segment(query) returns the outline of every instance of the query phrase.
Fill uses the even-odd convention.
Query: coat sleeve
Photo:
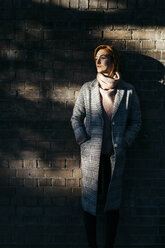
[[[131,145],[140,129],[141,125],[141,114],[139,101],[138,97],[134,88],[133,88],[132,92],[132,96],[130,110],[129,110],[127,126],[125,134],[125,140],[129,148],[130,144]]]
[[[80,90],[77,98],[73,109],[73,113],[70,121],[73,129],[76,140],[76,141],[79,145],[89,139],[89,138],[86,132],[84,124],[84,119],[86,115],[85,105],[84,96],[84,85],[83,85]]]

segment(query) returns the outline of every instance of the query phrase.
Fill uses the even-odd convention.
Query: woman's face
[[[97,53],[95,59],[96,64],[97,72],[102,73],[108,74],[109,75],[111,71],[111,67],[110,56],[108,52],[107,53],[106,49],[100,49]]]

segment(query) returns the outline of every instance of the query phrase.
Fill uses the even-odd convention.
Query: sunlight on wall
[[[41,4],[45,4],[49,5],[50,4],[55,5],[59,7],[74,9],[79,9],[80,11],[86,9],[98,9],[96,8],[113,9],[118,8],[123,9],[127,8],[127,0],[118,1],[114,0],[100,0],[102,1],[94,0],[91,1],[87,0],[33,0],[34,3]]]

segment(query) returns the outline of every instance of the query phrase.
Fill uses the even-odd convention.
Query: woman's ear
[[[120,75],[119,72],[114,72],[114,76],[112,77],[116,80],[119,80],[120,79]]]

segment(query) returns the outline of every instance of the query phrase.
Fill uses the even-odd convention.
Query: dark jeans
[[[101,153],[100,161],[98,189],[98,195],[100,200],[97,201],[101,200],[103,204],[105,204],[106,196],[108,190],[108,186],[110,181],[111,173],[111,169],[109,156],[102,154]],[[105,248],[113,248],[117,231],[118,224],[119,220],[119,209],[115,209],[104,213],[105,217]],[[97,248],[96,235],[96,216],[92,215],[89,213],[85,211],[83,211],[84,222],[87,236],[88,243],[89,247],[93,248]]]

